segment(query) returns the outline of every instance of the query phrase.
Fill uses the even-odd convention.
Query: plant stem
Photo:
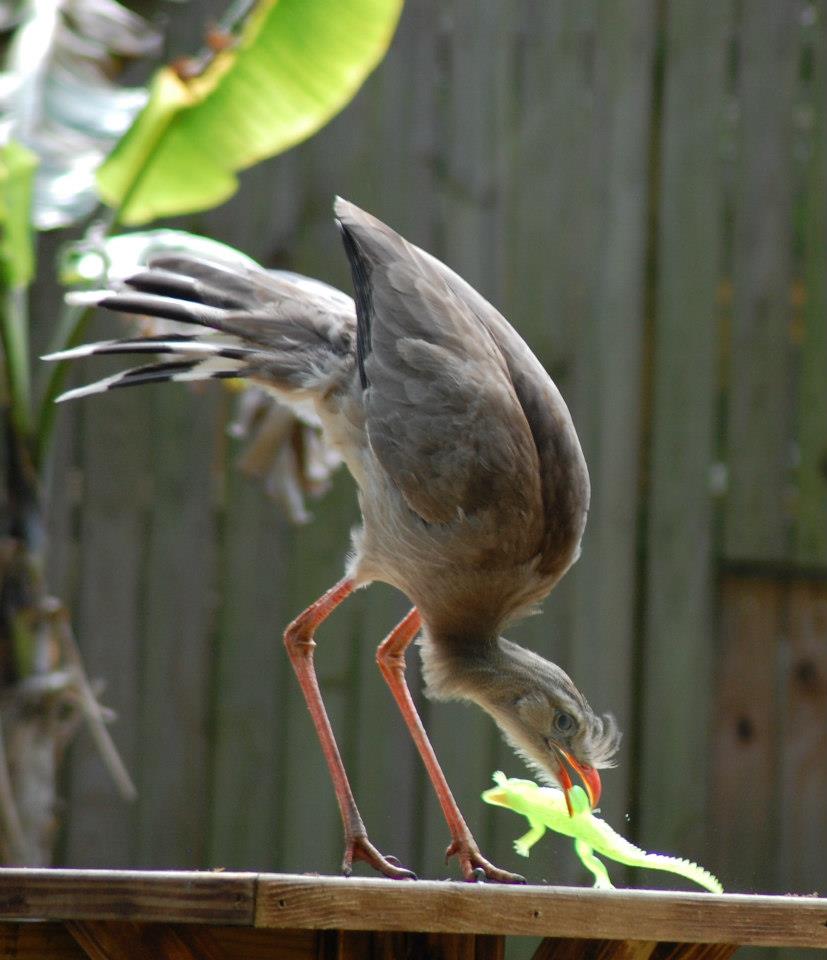
[[[7,389],[6,401],[9,405],[11,422],[20,440],[26,440],[31,434],[32,422],[31,399],[31,382],[29,365],[28,312],[28,287],[12,286],[2,291],[2,314],[0,318],[0,334],[2,338]]]
[[[54,401],[61,391],[68,371],[68,364],[64,361],[51,365],[45,388],[39,404],[35,436],[33,457],[36,470],[41,474],[50,449],[57,413],[57,405]],[[64,309],[50,349],[54,351],[70,348],[79,342],[91,313],[88,308],[66,305]]]

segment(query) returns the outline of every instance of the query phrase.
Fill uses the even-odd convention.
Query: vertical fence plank
[[[792,115],[797,76],[798,4],[763,0],[746,0],[741,4],[738,89],[739,121],[737,180],[735,195],[733,251],[733,320],[728,391],[728,440],[729,486],[723,551],[729,559],[775,560],[788,558],[792,541],[788,497],[792,478],[790,334],[792,267]]]
[[[117,721],[111,728],[112,736],[134,780],[138,777],[139,735],[139,691],[137,682],[141,652],[140,612],[142,604],[141,577],[151,484],[148,452],[150,448],[149,411],[124,394],[105,398],[114,402],[90,402],[74,412],[81,424],[83,466],[78,559],[78,585],[72,617],[89,676],[106,684],[101,700],[117,713]],[[72,816],[68,818],[63,859],[70,866],[123,867],[134,865],[137,845],[136,808],[121,799],[91,742],[81,733],[73,750],[68,783],[68,798]],[[79,377],[101,376],[114,367],[111,363],[86,363]],[[108,318],[96,327],[101,336],[111,336],[112,320]]]
[[[779,890],[807,893],[825,889],[824,852],[827,847],[827,819],[824,814],[827,794],[827,584],[823,581],[795,581],[788,588],[789,617],[786,686],[780,730],[784,737],[783,754],[780,775],[780,827],[777,881]]]
[[[214,482],[217,391],[177,391],[173,385],[145,393],[144,399],[152,412],[153,438],[150,467],[154,478],[153,505],[144,578],[139,732],[140,736],[138,864],[157,867],[195,867],[204,862],[207,833],[207,812],[209,692],[212,680],[212,636],[215,608],[215,569]]]
[[[290,617],[283,591],[286,569],[284,521],[276,507],[249,477],[241,476],[231,464],[227,481],[227,509],[222,540],[221,605],[213,689],[210,799],[209,864],[234,869],[276,869],[280,863],[284,749],[280,704],[293,680],[281,640],[282,629]]]
[[[715,711],[713,715],[712,787],[716,799],[711,811],[712,830],[709,853],[701,861],[723,879],[728,891],[770,892],[772,885],[778,822],[777,814],[779,765],[777,731],[781,708],[779,697],[779,654],[785,615],[784,587],[771,579],[742,577],[732,574],[724,579],[721,589],[721,619]],[[693,850],[681,845],[681,853],[693,857]]]
[[[709,489],[709,473],[714,455],[718,344],[716,293],[719,274],[722,219],[721,190],[721,158],[718,148],[724,97],[724,65],[730,6],[726,3],[694,7],[679,1],[667,3],[660,151],[657,260],[648,488],[645,635],[638,682],[641,693],[638,804],[640,813],[639,836],[644,845],[661,844],[689,854],[701,842],[704,823],[713,626],[713,585],[712,506]]]
[[[827,257],[827,98],[824,94],[827,77],[827,10],[823,3],[809,7],[815,22],[811,28],[811,69],[808,104],[811,115],[811,138],[807,180],[803,203],[804,233],[805,326],[801,355],[801,376],[798,411],[798,438],[800,454],[795,554],[797,560],[809,564],[827,564],[827,375],[827,280],[824,275]]]

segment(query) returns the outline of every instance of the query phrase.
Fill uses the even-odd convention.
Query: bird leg
[[[332,780],[344,827],[345,843],[342,871],[347,877],[351,873],[353,860],[363,860],[386,876],[395,879],[415,879],[415,875],[403,867],[393,858],[382,855],[369,841],[351,789],[322,698],[315,670],[313,653],[316,645],[313,637],[315,630],[343,600],[353,592],[354,584],[350,578],[344,578],[296,618],[287,628],[284,635],[284,642],[314,724]]]
[[[476,881],[481,871],[487,879],[504,883],[525,883],[524,878],[494,866],[482,856],[474,839],[452,794],[420,718],[405,679],[405,652],[421,627],[421,616],[414,607],[393,630],[377,649],[376,660],[385,680],[393,695],[426,768],[449,828],[452,840],[446,852],[446,859],[457,854],[464,880]]]

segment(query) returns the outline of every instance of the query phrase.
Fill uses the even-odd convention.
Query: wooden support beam
[[[585,940],[546,938],[541,942],[531,960],[728,960],[738,947],[733,944],[715,944],[661,943],[639,940]]]
[[[92,921],[67,921],[66,927],[71,936],[83,949],[89,960],[225,960],[228,956],[215,941],[207,927],[185,926],[175,927],[165,924],[140,924],[132,922]]]
[[[555,938],[548,938],[542,940],[531,960],[650,960],[657,944],[653,941],[619,940],[582,940]]]
[[[381,932],[342,930],[338,931],[322,931],[319,943],[318,960],[396,960],[403,957],[407,960],[504,960],[505,950],[505,937],[489,935],[406,932]],[[284,954],[279,953],[280,960]]]
[[[88,960],[88,956],[60,922],[38,922],[0,923],[0,960]]]

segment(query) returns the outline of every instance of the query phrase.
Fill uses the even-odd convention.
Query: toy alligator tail
[[[604,821],[595,818],[593,823],[604,843],[598,842],[595,836],[589,838],[589,843],[593,845],[596,852],[600,853],[628,866],[649,868],[674,873],[694,882],[714,893],[723,893],[723,887],[715,876],[697,864],[689,860],[656,853],[648,853],[634,845],[617,833]]]

